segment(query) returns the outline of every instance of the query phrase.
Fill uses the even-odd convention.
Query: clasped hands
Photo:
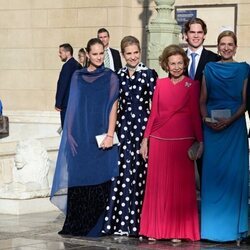
[[[209,127],[213,129],[213,130],[220,131],[228,127],[231,123],[231,119],[227,118],[229,119],[222,118],[218,118],[217,117],[216,122],[212,122],[204,120],[205,124]]]

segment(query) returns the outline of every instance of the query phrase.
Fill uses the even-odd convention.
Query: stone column
[[[179,44],[179,35],[182,29],[177,24],[176,20],[172,16],[173,6],[176,0],[155,0],[156,5],[156,9],[158,13],[155,19],[151,21],[147,27],[148,37],[148,64],[150,68],[155,69],[158,73],[161,78],[166,75],[159,65],[158,59],[162,52],[165,47],[170,44]]]

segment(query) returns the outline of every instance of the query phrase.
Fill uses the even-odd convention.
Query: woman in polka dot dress
[[[126,62],[126,66],[118,71],[118,76],[120,83],[120,91],[118,113],[117,131],[120,142],[119,151],[119,176],[112,180],[111,192],[108,207],[107,205],[103,232],[106,234],[111,234],[133,236],[138,236],[140,217],[144,193],[147,169],[147,165],[143,160],[139,152],[141,142],[150,111],[150,104],[155,86],[157,75],[155,71],[148,68],[140,62],[141,51],[138,39],[132,36],[125,36],[121,42],[121,51]]]

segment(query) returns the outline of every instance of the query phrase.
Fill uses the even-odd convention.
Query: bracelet
[[[114,138],[115,137],[107,134],[106,137]]]

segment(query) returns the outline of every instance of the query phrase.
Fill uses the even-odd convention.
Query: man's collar
[[[191,53],[195,53],[199,55],[200,57],[203,49],[203,46],[200,46],[196,51],[192,51],[189,47],[187,50],[187,56],[190,56]]]
[[[72,56],[66,59],[68,60],[64,61],[67,62],[72,58],[74,57]]]

